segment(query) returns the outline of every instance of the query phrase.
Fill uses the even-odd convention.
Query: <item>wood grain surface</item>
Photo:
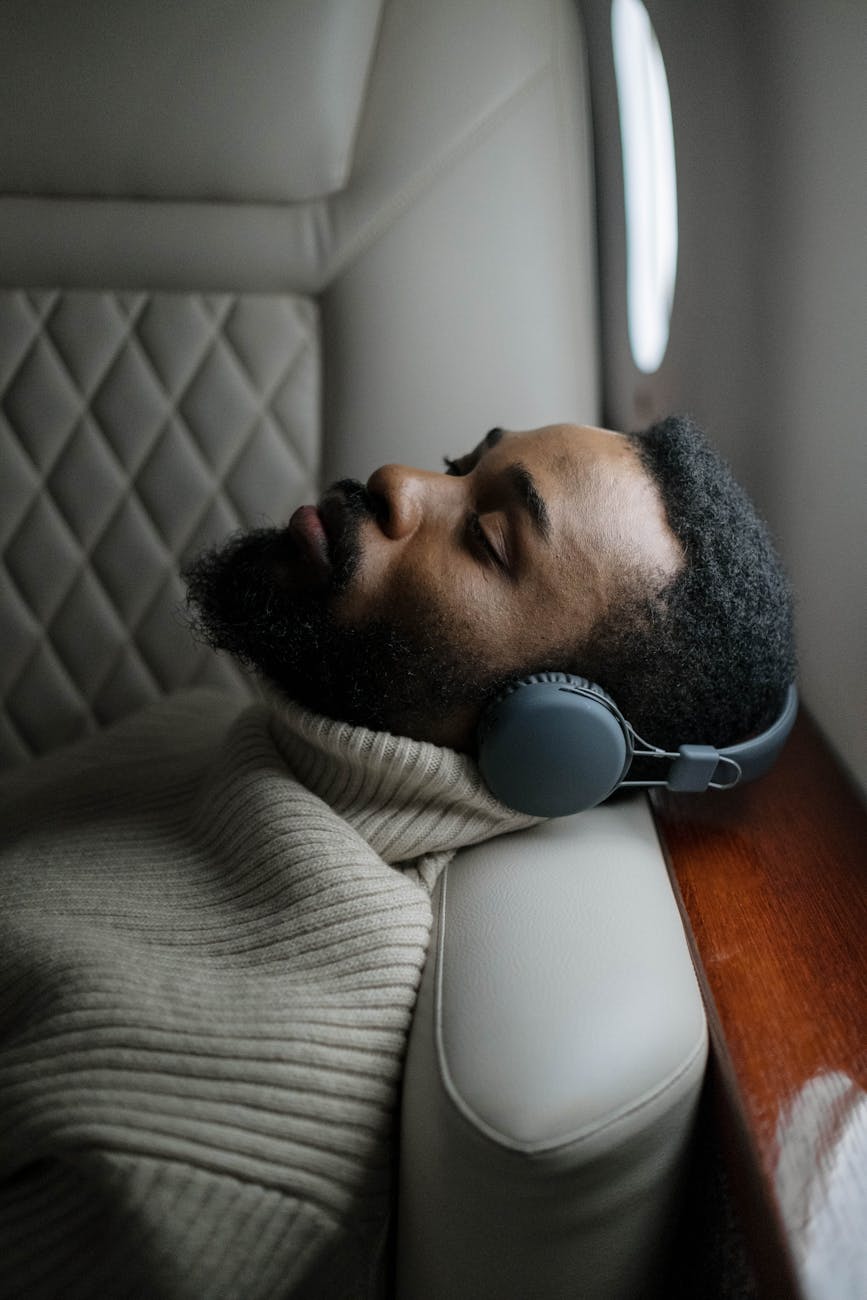
[[[802,712],[777,766],[761,780],[729,793],[694,796],[654,792],[654,810],[706,999],[732,1182],[740,1191],[745,1229],[754,1246],[762,1294],[803,1296],[806,1300],[863,1300],[867,1295],[867,811],[810,719]]]

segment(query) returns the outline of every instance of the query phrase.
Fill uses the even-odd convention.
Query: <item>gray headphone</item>
[[[742,780],[751,780],[764,774],[775,761],[794,723],[798,702],[795,684],[789,686],[780,715],[766,731],[744,742],[721,750],[709,745],[683,744],[676,753],[657,748],[639,737],[612,700],[598,685],[578,676],[550,671],[518,679],[488,705],[478,730],[478,761],[482,775],[493,796],[517,811],[548,818],[580,812],[597,805],[619,788],[664,786],[671,790],[695,792],[731,788]],[[666,777],[659,780],[628,780],[628,774],[634,757],[671,760]]]

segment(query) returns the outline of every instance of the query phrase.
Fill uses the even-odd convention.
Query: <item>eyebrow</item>
[[[551,528],[550,515],[544,500],[540,494],[534,477],[522,462],[515,462],[507,467],[506,473],[520,503],[528,513],[534,528],[542,539],[547,542],[550,538]]]
[[[532,474],[523,462],[517,461],[508,466],[505,472],[520,505],[526,510],[537,533],[546,543],[550,540],[551,524],[549,511]],[[472,456],[473,464],[477,463],[485,453],[498,444],[505,435],[505,429],[496,426],[487,433]]]

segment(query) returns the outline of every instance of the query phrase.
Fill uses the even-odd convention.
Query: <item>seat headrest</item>
[[[75,5],[66,0],[30,0],[29,4],[0,7],[0,45],[3,49],[4,78],[0,85],[0,185],[5,194],[286,203],[321,197],[343,188],[350,173],[356,133],[378,30],[382,0],[248,0],[242,5],[214,5],[211,0],[94,1]]]

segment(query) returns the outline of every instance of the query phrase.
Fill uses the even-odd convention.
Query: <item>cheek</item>
[[[497,590],[498,583],[478,565],[452,560],[447,564],[439,562],[423,562],[411,555],[399,557],[389,566],[382,565],[380,557],[370,554],[352,587],[335,605],[335,616],[347,625],[377,619],[400,630],[429,633],[446,648],[495,666],[516,622],[505,594]]]
[[[461,649],[464,653],[488,656],[496,642],[503,615],[486,583],[479,582],[477,573],[452,564],[450,571],[445,565],[420,571],[413,567],[399,568],[387,590],[386,599],[379,612],[385,618],[410,628],[424,626],[435,633],[445,644]]]
[[[570,550],[567,556],[558,552],[551,556],[548,564],[534,575],[534,582],[524,594],[521,617],[511,644],[514,661],[534,665],[533,672],[543,667],[566,671],[574,662],[576,651],[585,639],[604,603],[597,585],[598,576],[594,564],[576,551]]]
[[[601,615],[607,610],[611,594],[609,564],[606,558],[610,553],[610,539],[605,531],[607,526],[604,521],[597,527],[596,521],[584,520],[578,542],[558,555],[555,568],[557,576],[544,595],[560,633],[559,644],[580,644]]]

